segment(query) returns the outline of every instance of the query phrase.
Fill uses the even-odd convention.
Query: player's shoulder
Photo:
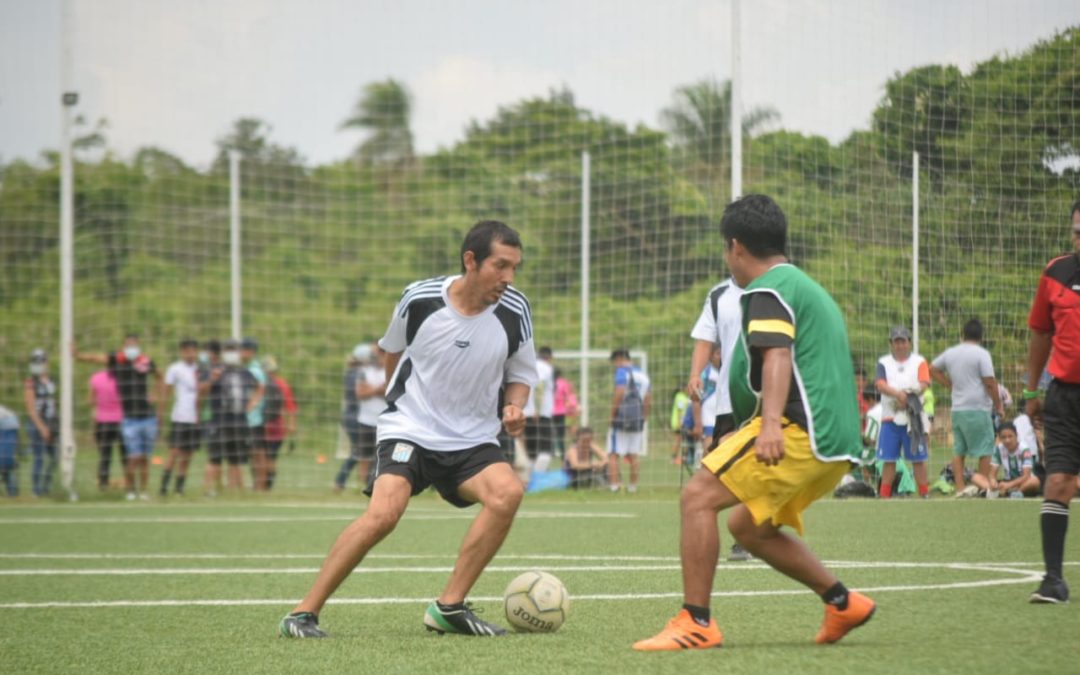
[[[1044,268],[1043,275],[1062,282],[1072,277],[1080,268],[1080,255],[1074,254],[1065,254],[1050,260]]]
[[[399,300],[398,306],[402,310],[407,309],[409,305],[418,300],[438,297],[442,298],[443,287],[447,278],[445,275],[416,281],[406,286]]]
[[[531,306],[525,294],[512,286],[508,286],[499,300],[498,304],[531,321]]]

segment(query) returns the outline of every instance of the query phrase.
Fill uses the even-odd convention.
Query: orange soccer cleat
[[[829,644],[837,642],[852,630],[868,622],[874,615],[877,605],[868,597],[857,592],[851,591],[848,596],[848,608],[842,611],[831,605],[825,605],[825,617],[815,640],[816,644]]]
[[[722,647],[723,636],[714,619],[710,619],[708,627],[703,627],[696,623],[686,609],[682,609],[666,626],[661,632],[654,636],[637,642],[633,646],[633,650],[644,651],[660,651],[715,648]]]

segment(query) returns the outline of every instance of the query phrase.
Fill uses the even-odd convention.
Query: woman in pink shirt
[[[108,488],[113,445],[118,446],[121,464],[124,468],[128,487],[132,484],[130,475],[126,470],[126,455],[120,430],[120,425],[123,418],[123,412],[115,378],[109,370],[105,369],[96,372],[89,380],[89,401],[95,412],[95,437],[100,456],[98,471],[98,482],[100,491]]]
[[[578,401],[573,386],[562,374],[561,369],[556,368],[554,372],[555,385],[553,413],[552,419],[555,429],[554,433],[557,454],[561,457],[565,457],[566,418],[578,416]]]

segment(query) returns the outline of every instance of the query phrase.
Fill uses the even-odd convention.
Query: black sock
[[[840,582],[838,582],[825,591],[821,596],[824,602],[827,604],[835,606],[838,610],[843,611],[847,609],[848,605],[849,590]]]
[[[461,602],[450,604],[446,604],[436,601],[437,606],[440,611],[444,613],[458,611],[465,609],[465,605],[463,601]]]
[[[175,490],[177,494],[182,494],[183,492],[186,480],[186,475],[181,475],[176,477]]]
[[[269,490],[273,487],[276,476],[276,471],[272,471],[267,473],[266,485],[266,489]]]
[[[684,604],[683,607],[691,616],[695,623],[703,627],[708,627],[711,617],[710,608],[697,606],[689,604]]]
[[[1046,499],[1042,504],[1040,516],[1043,553],[1047,575],[1057,579],[1063,578],[1062,570],[1064,545],[1068,524],[1068,505],[1052,500]]]
[[[168,490],[168,486],[171,479],[172,470],[163,470],[160,492],[162,495],[166,494]]]

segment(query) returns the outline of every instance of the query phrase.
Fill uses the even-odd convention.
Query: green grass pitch
[[[819,599],[759,563],[719,563],[713,608],[726,640],[723,649],[689,653],[634,653],[630,644],[659,630],[680,605],[677,493],[670,489],[631,496],[552,494],[527,497],[510,537],[472,594],[484,617],[505,624],[499,599],[507,582],[525,569],[544,569],[563,579],[573,598],[569,620],[559,633],[484,639],[428,634],[421,625],[423,605],[440,592],[473,511],[457,511],[429,495],[417,497],[397,530],[351,575],[321,616],[329,641],[297,641],[277,638],[277,621],[306,591],[323,556],[341,528],[365,506],[363,498],[348,495],[332,501],[244,499],[141,504],[98,502],[0,505],[0,606],[5,620],[0,639],[3,672],[185,673],[310,672],[414,673],[685,672],[690,668],[742,673],[1075,672],[1080,654],[1080,606],[1034,606],[1026,603],[1041,570],[1037,500],[822,501],[807,512],[807,540],[851,588],[868,589],[880,606],[874,620],[832,647],[811,642],[823,614]],[[1066,576],[1080,589],[1080,535],[1075,524],[1066,551]]]

